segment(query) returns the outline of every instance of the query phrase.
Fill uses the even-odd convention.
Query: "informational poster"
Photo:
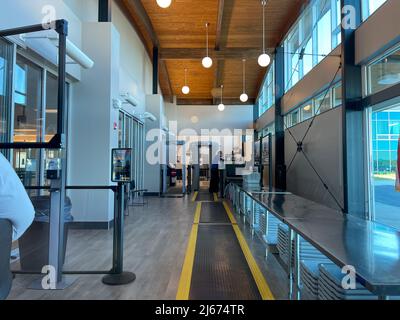
[[[127,183],[131,182],[131,165],[132,153],[132,149],[112,149],[112,182]]]
[[[261,162],[261,142],[262,141],[258,140],[256,142],[255,140],[254,151],[254,165],[256,166],[260,166]]]

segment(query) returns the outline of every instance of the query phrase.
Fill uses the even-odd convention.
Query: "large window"
[[[15,70],[14,85],[15,89],[14,94],[14,119],[13,142],[27,142],[32,143],[37,142],[41,142],[42,122],[42,101],[43,73],[41,68],[21,56],[18,55]],[[36,149],[24,149],[22,150],[13,150],[13,164],[16,171],[25,186],[37,186],[41,184],[40,174],[41,162],[40,150]]]
[[[285,91],[289,90],[309,72],[327,55],[341,42],[341,19],[340,0],[313,0],[295,24],[284,41],[285,55]]]
[[[400,83],[400,48],[398,47],[390,51],[382,57],[368,66],[366,68],[367,95],[373,94],[388,88],[399,83]]]
[[[144,158],[143,156],[145,152],[144,149],[144,126],[143,124],[124,112],[121,111],[119,114],[119,148],[133,148],[132,175],[134,181],[135,181],[137,189],[143,189],[144,183],[144,177],[143,173],[144,167]]]
[[[297,107],[285,116],[285,126],[289,128],[297,124],[305,121],[315,116],[330,110],[334,108],[342,105],[342,96],[341,98],[342,86],[340,81],[327,90],[325,90],[318,94],[313,98],[305,102],[298,107]]]
[[[0,38],[0,136],[1,142],[25,142],[29,143],[44,142],[49,142],[57,132],[58,78],[49,71],[34,63],[21,54],[17,53],[15,64],[13,62],[14,46],[9,45]],[[50,184],[45,178],[46,165],[50,159],[60,159],[61,155],[59,150],[25,149],[15,149],[13,150],[3,150],[4,155],[9,159],[21,180],[25,186],[40,186]],[[68,106],[68,87],[66,83],[66,105]]]
[[[370,153],[371,173],[370,177],[371,183],[371,190],[372,218],[377,221],[400,229],[400,189],[399,174],[400,120],[400,105],[395,105],[391,107],[383,110],[374,110],[370,116],[370,127],[371,131],[370,138]]]
[[[362,0],[362,8],[363,20],[365,20],[371,15],[384,4],[387,0]]]
[[[259,99],[258,98],[259,116],[260,116],[269,109],[275,104],[275,81],[274,77],[275,73],[275,66],[274,62],[273,62],[270,67],[265,78],[265,80],[261,89]]]
[[[21,56],[18,56],[16,65],[15,88],[14,101],[15,99],[14,120],[14,142],[40,142],[41,124],[42,117],[41,113],[42,107],[42,71],[40,68]]]

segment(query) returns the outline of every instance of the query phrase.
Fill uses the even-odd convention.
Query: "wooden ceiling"
[[[217,92],[216,88],[223,84],[225,103],[230,104],[240,104],[239,97],[242,92],[242,59],[246,58],[246,82],[247,92],[250,98],[249,103],[254,103],[266,70],[258,66],[257,60],[262,48],[262,11],[261,0],[173,0],[169,8],[163,9],[158,6],[155,0],[120,0],[120,5],[135,27],[151,56],[154,46],[158,47],[160,60],[159,69],[160,84],[163,95],[168,99],[176,95],[178,104],[218,104],[220,99],[215,96]],[[268,0],[266,7],[266,48],[275,48],[280,42],[294,21],[300,13],[302,6],[309,0]],[[214,61],[212,68],[206,69],[201,66],[201,59],[205,56],[206,34],[205,23],[209,23],[209,37],[210,55]],[[188,69],[188,84],[191,90],[189,95],[182,94],[181,89],[184,84],[185,69]]]

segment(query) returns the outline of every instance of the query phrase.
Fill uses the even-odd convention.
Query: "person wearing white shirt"
[[[13,241],[18,240],[32,224],[34,218],[35,212],[34,208],[19,178],[7,159],[0,153],[0,219],[6,219],[12,222],[13,228]]]

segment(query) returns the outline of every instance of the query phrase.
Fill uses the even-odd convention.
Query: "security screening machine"
[[[162,193],[162,197],[183,197],[187,192],[187,164],[186,147],[185,141],[179,141],[173,140],[167,142],[167,168],[169,179],[169,184],[166,180],[166,186]],[[179,175],[181,178],[182,188],[179,188],[178,183],[178,179]],[[181,175],[177,174],[181,171]],[[175,181],[171,180],[175,179]]]
[[[136,280],[136,275],[133,273],[123,271],[123,266],[124,220],[124,186],[132,182],[131,173],[131,169],[132,149],[112,149],[112,174],[111,181],[118,184],[118,190],[116,194],[115,209],[116,215],[114,221],[114,226],[115,230],[114,234],[113,273],[104,276],[102,280],[105,285],[122,285],[131,283]]]

